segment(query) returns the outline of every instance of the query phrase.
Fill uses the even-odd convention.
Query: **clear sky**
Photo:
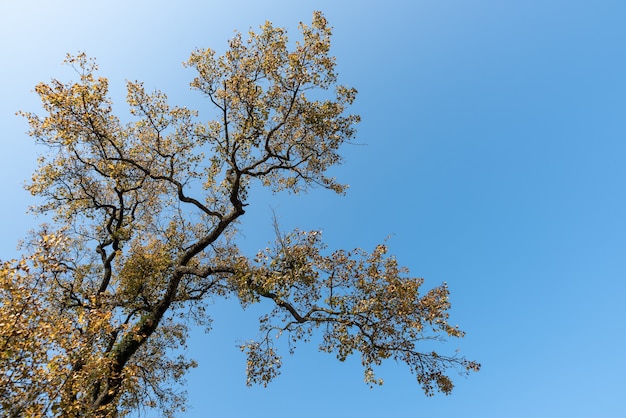
[[[298,21],[310,21],[312,10],[321,9],[335,29],[333,45],[341,81],[360,90],[353,110],[362,115],[357,146],[345,147],[346,163],[333,172],[352,187],[344,198],[319,189],[305,196],[256,194],[243,225],[242,247],[253,252],[271,239],[272,208],[284,227],[321,228],[331,248],[372,247],[389,235],[392,252],[430,287],[447,281],[452,294],[452,320],[468,333],[464,339],[451,341],[440,350],[460,353],[483,364],[482,372],[458,379],[452,396],[424,397],[413,376],[401,364],[387,363],[379,371],[386,384],[370,390],[363,382],[358,358],[342,364],[311,346],[301,346],[294,356],[285,356],[282,376],[266,389],[245,387],[245,358],[236,343],[256,336],[256,310],[242,312],[235,299],[213,304],[214,329],[211,333],[193,332],[189,352],[201,365],[189,375],[190,411],[182,417],[406,417],[421,416],[497,418],[506,417],[626,417],[624,345],[626,340],[626,2],[622,0],[547,0],[267,1],[245,0],[213,1],[0,1],[0,119],[2,130],[0,204],[0,259],[14,257],[16,242],[40,221],[24,214],[33,201],[21,186],[33,170],[39,150],[28,140],[25,122],[13,114],[18,110],[39,110],[34,84],[56,77],[69,81],[75,74],[60,65],[66,52],[84,51],[98,59],[102,74],[110,79],[114,101],[123,102],[124,79],[145,81],[146,88],[166,91],[174,103],[201,108],[209,105],[186,87],[194,74],[180,65],[195,47],[211,47],[222,52],[235,29],[244,31],[267,20],[288,28],[294,38]]]

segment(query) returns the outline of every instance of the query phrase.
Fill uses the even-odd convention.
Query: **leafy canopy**
[[[252,258],[244,256],[235,241],[238,220],[245,214],[250,188],[257,185],[298,193],[317,185],[342,194],[346,187],[325,174],[328,168],[341,162],[340,146],[354,138],[358,116],[345,113],[356,96],[356,89],[336,84],[335,59],[329,54],[331,30],[322,14],[316,11],[310,25],[300,24],[301,39],[289,49],[286,31],[268,22],[245,38],[237,33],[225,54],[218,57],[212,49],[194,51],[185,65],[198,71],[190,86],[204,94],[216,112],[215,120],[201,121],[196,111],[170,105],[164,92],[147,92],[139,81],[126,83],[131,123],[124,123],[114,114],[106,78],[97,75],[97,63],[82,53],[65,59],[78,72],[79,81],[66,83],[56,80],[36,86],[44,114],[22,113],[30,125],[29,135],[48,150],[26,188],[43,202],[33,211],[50,215],[53,221],[27,239],[22,258],[0,264],[0,405],[5,416],[122,416],[141,407],[159,408],[166,416],[184,408],[185,397],[177,388],[195,361],[171,354],[185,348],[188,324],[210,325],[205,301],[215,297],[237,297],[244,307],[267,299],[275,308],[260,319],[259,339],[246,342],[248,384],[266,384],[279,374],[281,362],[275,343],[277,334],[288,336],[292,350],[298,341],[319,333],[320,350],[335,354],[340,361],[359,352],[368,384],[382,384],[373,369],[388,357],[406,363],[428,395],[437,390],[449,394],[453,386],[446,373],[450,368],[465,372],[479,369],[478,363],[419,349],[425,340],[464,336],[462,331],[448,323],[448,290],[445,284],[420,294],[421,279],[411,277],[380,244],[372,251],[327,251],[318,231],[277,232],[275,242]]]

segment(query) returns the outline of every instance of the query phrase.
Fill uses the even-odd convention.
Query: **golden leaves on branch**
[[[299,192],[312,185],[320,185],[340,193],[345,190],[345,186],[324,175],[327,168],[342,161],[337,151],[341,144],[352,139],[355,133],[354,126],[359,120],[358,115],[344,115],[345,109],[355,100],[356,89],[337,85],[336,92],[324,100],[318,100],[336,81],[334,57],[328,57],[331,31],[321,13],[316,13],[311,27],[301,24],[302,40],[297,42],[294,50],[289,51],[286,32],[267,21],[259,33],[251,31],[246,42],[240,33],[231,40],[229,52],[217,58],[214,49],[194,50],[186,65],[199,71],[191,86],[207,95],[221,114],[220,131],[211,130],[213,134],[210,140],[217,154],[235,170],[245,177],[258,178],[262,183],[276,191],[285,190]]]
[[[240,293],[252,292],[263,298],[272,300],[277,307],[272,315],[263,318],[260,325],[261,337],[260,342],[250,342],[242,347],[249,355],[248,380],[265,383],[279,372],[280,358],[274,349],[274,338],[287,332],[291,351],[299,339],[308,339],[315,328],[322,331],[320,350],[335,353],[339,360],[343,361],[356,352],[360,353],[366,383],[381,385],[383,380],[376,377],[373,368],[389,358],[406,363],[429,396],[436,389],[447,394],[451,392],[453,385],[451,380],[445,373],[448,368],[458,369],[462,374],[480,369],[478,363],[461,358],[421,352],[420,345],[432,340],[443,340],[442,334],[452,337],[461,337],[465,334],[457,327],[448,323],[450,305],[446,283],[420,294],[423,279],[407,276],[408,270],[399,266],[394,256],[387,256],[387,245],[379,245],[370,253],[360,249],[348,252],[341,250],[325,256],[319,232],[296,232],[283,236],[279,235],[276,245],[258,254],[255,265],[249,266],[244,280],[240,281]],[[246,303],[257,301],[254,297],[243,297]]]

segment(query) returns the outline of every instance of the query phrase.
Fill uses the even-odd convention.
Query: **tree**
[[[275,308],[260,320],[260,338],[242,345],[247,355],[248,384],[266,384],[279,374],[280,362],[274,336],[287,334],[292,350],[296,342],[319,332],[320,350],[335,354],[340,361],[359,351],[368,384],[382,384],[372,369],[389,357],[406,363],[428,395],[438,390],[448,395],[454,386],[446,373],[451,368],[465,374],[480,367],[476,362],[419,349],[424,340],[464,336],[462,331],[448,323],[448,290],[445,284],[420,294],[421,279],[411,277],[382,244],[371,251],[327,251],[317,231],[276,232],[275,243],[251,258],[241,253],[235,241],[238,220],[245,214],[250,188],[256,185],[297,193],[318,185],[343,195],[345,186],[325,174],[329,167],[341,162],[340,145],[353,139],[359,117],[345,112],[356,96],[356,89],[338,85],[334,57],[329,55],[331,30],[322,14],[315,12],[311,25],[300,24],[302,39],[289,50],[285,30],[266,23],[245,39],[237,33],[222,57],[210,49],[194,51],[186,65],[198,71],[190,86],[202,92],[217,112],[216,121],[201,122],[196,111],[169,105],[163,92],[146,92],[140,82],[127,82],[127,97],[132,121],[124,123],[114,115],[106,78],[97,76],[97,63],[82,53],[65,59],[79,74],[78,82],[53,81],[37,85],[45,115],[24,112],[32,137],[49,149],[26,188],[43,202],[33,210],[49,215],[52,221],[25,241],[22,258],[0,264],[0,403],[7,416],[121,416],[140,407],[158,407],[166,416],[184,408],[184,397],[174,389],[195,361],[171,354],[185,345],[188,325],[207,323],[206,298],[236,296],[244,307],[267,299]]]

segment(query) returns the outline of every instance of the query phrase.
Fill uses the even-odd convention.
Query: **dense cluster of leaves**
[[[301,192],[316,184],[342,194],[346,187],[324,173],[340,161],[339,146],[353,138],[358,117],[344,112],[356,97],[355,89],[337,85],[334,58],[329,55],[331,30],[321,13],[315,13],[311,25],[300,24],[302,39],[289,50],[286,32],[267,23],[246,38],[236,34],[224,56],[217,57],[212,49],[194,51],[186,65],[198,71],[191,87],[203,93],[217,110],[216,120],[200,122],[195,111],[169,105],[163,92],[147,93],[140,82],[127,83],[127,99],[133,121],[124,124],[114,115],[106,78],[97,76],[97,64],[82,53],[65,60],[76,69],[81,79],[67,84],[56,80],[36,86],[46,115],[25,113],[32,137],[48,148],[27,188],[44,202],[34,210],[52,216],[53,225],[45,226],[25,243],[23,258],[0,264],[0,405],[5,416],[122,416],[140,407],[158,407],[166,416],[184,408],[184,394],[176,388],[195,361],[171,354],[185,347],[189,320],[208,326],[206,299],[234,295],[246,306],[267,298],[276,308],[260,320],[260,340],[246,343],[248,382],[266,384],[279,373],[280,358],[274,345],[275,334],[288,334],[292,344],[320,330],[322,351],[335,353],[340,361],[359,351],[368,383],[380,383],[372,368],[389,357],[406,363],[429,395],[436,389],[449,394],[453,385],[445,373],[451,366],[465,372],[479,369],[478,363],[419,350],[419,342],[443,335],[461,337],[464,332],[448,324],[448,291],[445,284],[420,295],[421,279],[411,278],[381,244],[370,253],[360,250],[327,252],[318,232],[276,233],[276,243],[250,259],[240,253],[233,239],[238,219],[245,213],[249,188],[256,183],[278,191]]]

